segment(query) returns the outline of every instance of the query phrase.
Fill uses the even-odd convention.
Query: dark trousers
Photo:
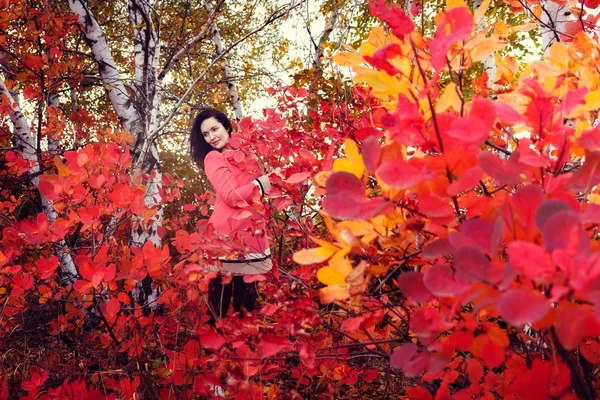
[[[223,284],[221,275],[209,281],[208,293],[209,303],[215,314],[213,317],[222,317],[226,316],[233,294],[233,302],[234,312],[241,312],[243,307],[246,311],[251,312],[255,309],[257,297],[256,282],[248,283],[244,282],[243,276],[234,276],[230,283]]]

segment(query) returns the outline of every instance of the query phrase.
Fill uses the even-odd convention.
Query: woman
[[[257,295],[256,284],[244,282],[244,275],[267,273],[272,267],[264,217],[253,207],[271,186],[268,175],[264,175],[256,158],[237,150],[231,149],[228,145],[232,130],[231,122],[225,114],[213,108],[206,108],[199,113],[193,124],[190,137],[191,156],[198,166],[204,170],[216,193],[214,209],[209,221],[222,238],[229,238],[238,254],[235,258],[227,257],[219,257],[222,267],[210,266],[208,270],[233,274],[233,280],[225,285],[220,274],[209,282],[209,304],[216,318],[225,316],[233,294],[233,305],[235,312],[242,312],[242,307],[249,312],[254,311]]]

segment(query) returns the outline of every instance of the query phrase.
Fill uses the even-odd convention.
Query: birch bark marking
[[[157,74],[159,68],[160,50],[160,43],[159,34],[152,17],[154,11],[148,2],[134,0],[128,0],[129,15],[134,31],[134,54],[135,72],[134,76],[135,104],[140,115],[141,131],[134,144],[133,155],[134,170],[142,172],[146,178],[144,183],[146,188],[144,202],[149,209],[156,206],[157,210],[147,227],[143,225],[141,220],[134,216],[133,221],[138,223],[138,228],[133,229],[131,238],[133,247],[141,247],[149,240],[154,246],[160,248],[162,244],[157,228],[162,225],[163,219],[162,198],[161,194],[162,184],[162,174],[155,132],[158,128],[158,111],[160,107],[161,98],[160,93],[157,89],[159,80]],[[159,292],[158,288],[153,287],[152,280],[148,274],[141,282],[137,282],[133,295],[138,304],[154,309]]]
[[[243,117],[243,111],[242,107],[234,80],[235,79],[231,71],[227,57],[222,57],[223,64],[222,69],[227,85],[235,115],[237,121],[240,121]],[[221,55],[224,51],[224,50],[221,38],[216,22],[213,24],[211,29],[214,43],[216,48],[217,57]]]
[[[483,61],[484,71],[488,74],[487,85],[488,88],[493,88],[493,84],[495,76],[496,70],[496,65],[494,57],[495,52]],[[475,28],[478,33],[488,26],[485,14],[478,22],[477,20]],[[474,14],[477,13],[478,9],[482,6],[483,0],[473,0],[473,8]]]
[[[211,27],[211,31],[216,50],[216,57],[221,59],[223,63],[222,70],[227,84],[231,102],[233,107],[236,120],[239,121],[243,118],[243,110],[234,80],[235,78],[232,73],[227,58],[223,56],[224,50],[221,37],[215,20]],[[212,14],[212,9],[206,9]]]
[[[538,24],[542,32],[542,48],[545,56],[553,43],[561,41],[560,34],[566,32],[566,24],[571,21],[576,21],[576,19],[565,4],[560,4],[552,0],[540,0],[540,5],[542,8],[542,13]]]
[[[141,129],[139,117],[127,92],[101,28],[87,6],[87,1],[83,0],[69,0],[68,3],[71,10],[77,17],[85,38],[99,67],[99,70],[104,87],[124,129],[128,131],[137,139],[140,133]]]
[[[28,173],[32,186],[37,190],[39,183],[39,175],[41,170],[37,154],[36,139],[31,131],[29,122],[23,114],[18,103],[14,98],[6,86],[4,80],[0,79],[0,97],[6,96],[9,102],[11,109],[10,116],[14,129],[14,135],[17,147],[21,149],[23,158],[31,163],[31,168]],[[56,254],[61,262],[62,282],[68,284],[73,284],[77,278],[78,272],[70,253],[66,251],[67,245],[63,239],[53,245]],[[38,192],[41,201],[42,211],[46,216],[50,222],[55,221],[58,216],[51,203],[42,194]]]
[[[53,157],[59,154],[60,150],[57,133],[53,130],[48,133],[47,141],[48,143],[48,151]],[[50,120],[50,109],[58,110],[59,104],[59,97],[56,92],[52,92],[48,97],[47,103],[46,116],[46,121]]]

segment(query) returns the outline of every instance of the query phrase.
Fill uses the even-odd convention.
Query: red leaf
[[[322,201],[322,205],[326,212],[336,219],[369,219],[379,213],[387,212],[387,208],[391,207],[391,203],[382,198],[368,199],[365,196],[365,189],[363,184],[354,174],[343,171],[338,171],[329,176],[326,183],[327,195]]]
[[[190,340],[184,345],[183,352],[185,355],[188,361],[193,361],[197,359],[200,353],[200,346],[197,340]]]
[[[398,38],[402,38],[406,35],[411,33],[414,29],[414,25],[411,19],[400,7],[393,5],[388,8],[385,0],[371,0],[369,3],[369,7],[371,14],[372,14],[385,22],[389,25],[392,31]]]
[[[258,345],[258,349],[265,358],[273,356],[280,352],[290,348],[292,344],[290,340],[284,336],[280,336],[272,334],[265,334],[261,339]]]
[[[351,198],[339,195],[327,195],[322,202],[323,209],[333,217],[339,219],[352,219],[360,213],[361,209],[361,202],[355,200]]]
[[[584,149],[592,151],[600,150],[600,124],[590,129],[584,130],[582,134],[579,139],[579,143]]]
[[[551,99],[538,82],[532,79],[527,79],[523,80],[524,84],[520,92],[531,99],[528,104],[526,110],[525,115],[528,120],[530,125],[535,131],[540,133],[551,129],[554,112],[554,106]]]
[[[206,349],[219,350],[226,342],[223,336],[218,333],[212,328],[207,331],[201,334],[200,335],[200,342],[202,347]]]
[[[372,136],[362,141],[362,153],[363,161],[367,170],[371,173],[374,173],[378,166],[380,161],[382,149],[377,137]]]
[[[551,162],[550,159],[545,156],[535,152],[531,148],[531,139],[524,138],[519,140],[518,147],[520,155],[519,158],[519,162],[529,166],[539,168],[546,167]]]
[[[57,256],[52,256],[49,258],[40,258],[36,263],[36,267],[37,267],[36,271],[40,278],[41,279],[47,279],[53,276],[55,272],[59,265],[59,260]]]
[[[392,43],[376,51],[372,57],[368,56],[363,56],[366,61],[370,63],[377,68],[381,69],[388,73],[391,77],[400,71],[387,60],[397,57],[403,53],[399,45],[395,43]]]
[[[491,268],[489,260],[483,252],[474,247],[464,247],[457,249],[454,253],[454,262],[456,270],[456,275],[459,280],[466,282],[493,282],[495,283],[502,279],[503,274],[499,276],[496,272],[496,269]]]
[[[562,113],[566,116],[571,113],[571,111],[577,107],[585,104],[585,97],[589,91],[585,86],[580,88],[572,89],[567,92],[564,100],[561,105],[563,108]]]
[[[422,164],[422,160],[416,158],[412,158],[407,161],[398,159],[385,161],[381,164],[377,170],[377,173],[382,180],[387,184],[395,188],[402,189],[409,189],[423,181],[435,176],[435,173],[426,171]]]
[[[600,364],[600,343],[595,340],[589,340],[580,346],[580,351],[582,356],[586,358],[587,360],[593,364]]]
[[[476,384],[480,381],[483,376],[484,372],[482,363],[478,359],[472,358],[467,361],[467,372],[469,379],[472,384]]]
[[[443,239],[438,239],[433,241],[429,243],[423,248],[422,253],[423,257],[427,259],[434,259],[440,256],[445,257],[453,251],[453,247],[450,244],[449,240],[445,238],[441,238]]]
[[[389,132],[389,139],[407,146],[420,146],[427,142],[422,133],[426,130],[425,123],[421,117],[419,111],[419,106],[411,101],[405,94],[398,95],[398,102],[395,112],[386,114],[383,118],[382,122]]]
[[[195,204],[184,204],[183,207],[184,211],[189,211],[187,212],[195,211],[197,207]]]
[[[358,317],[350,317],[345,319],[341,326],[342,330],[349,333],[353,333],[357,331],[360,327],[365,318],[364,316],[360,316]]]
[[[540,246],[530,243],[522,241],[515,241],[508,245],[507,251],[511,265],[521,273],[530,278],[535,280],[546,281],[551,278],[556,274],[556,268],[552,262],[550,255]]]
[[[121,304],[118,299],[114,298],[113,298],[106,303],[106,313],[110,316],[115,316],[118,312],[120,310]]]
[[[518,153],[516,150],[508,160],[501,159],[490,151],[483,151],[477,156],[480,166],[484,172],[501,184],[517,184],[523,181],[523,177],[521,175],[521,170],[518,163],[516,163],[514,159],[518,159]]]
[[[585,324],[588,317],[581,309],[581,307],[577,305],[564,304],[554,322],[554,328],[559,340],[565,349],[570,350],[574,350],[580,343],[583,338]]]
[[[419,348],[415,343],[408,343],[400,346],[393,351],[390,357],[390,365],[395,368],[402,369],[406,376],[415,376],[422,372],[426,367],[429,360],[429,354],[425,353],[418,353]]]
[[[521,326],[527,323],[534,323],[541,320],[547,313],[550,308],[548,299],[539,293],[522,288],[514,288],[508,290],[499,297],[497,301],[498,310],[501,316],[508,322],[517,326]]]
[[[543,225],[541,231],[545,246],[548,251],[552,252],[558,249],[562,250],[572,255],[580,253],[585,253],[589,247],[589,239],[585,231],[581,225],[577,216],[571,209],[561,211],[551,216]]]
[[[423,282],[423,276],[420,272],[412,271],[401,273],[397,280],[398,286],[404,295],[411,300],[420,303],[428,302],[432,297],[431,293],[428,291]]]
[[[329,176],[326,182],[326,188],[328,195],[333,195],[347,197],[356,200],[361,200],[365,195],[365,189],[363,183],[352,173],[344,171],[338,171]]]
[[[477,165],[476,165],[463,173],[458,179],[452,182],[449,186],[447,190],[448,195],[455,196],[463,192],[465,192],[473,188],[478,185],[482,178],[483,170]]]
[[[259,281],[265,281],[267,278],[262,274],[251,274],[249,275],[244,275],[243,280],[246,283],[251,283]]]
[[[305,181],[309,176],[310,178],[311,172],[309,171],[307,172],[300,172],[292,174],[288,179],[284,180],[285,183],[294,184],[296,184]]]
[[[480,143],[484,141],[489,135],[495,123],[495,107],[492,101],[484,99],[478,98],[474,100],[470,113],[467,117],[458,118],[453,121],[450,127],[446,132],[449,136],[454,137],[462,141]]]
[[[309,342],[305,342],[301,347],[299,353],[302,363],[308,368],[314,368],[316,359],[316,350]]]
[[[600,151],[588,151],[585,155],[585,161],[581,167],[574,173],[568,183],[568,188],[575,191],[587,192],[600,183]]]
[[[470,219],[464,222],[460,227],[460,231],[451,232],[449,236],[449,240],[453,247],[457,248],[464,247],[475,247],[485,253],[491,253],[492,249],[492,239],[494,232],[494,226],[487,222],[477,218],[478,219]]]
[[[443,297],[448,297],[458,295],[464,292],[468,287],[468,285],[462,284],[457,282],[454,276],[454,272],[450,266],[445,264],[436,264],[425,271],[423,282],[425,287],[436,296]]]
[[[438,71],[442,70],[446,62],[447,54],[452,44],[457,41],[466,39],[471,33],[474,21],[472,15],[467,7],[455,7],[445,12],[442,18],[438,24],[434,38],[430,44],[430,50],[432,55],[431,62],[432,66]]]
[[[493,102],[496,110],[496,116],[498,120],[505,123],[509,125],[513,125],[525,122],[525,118],[513,108],[509,105],[505,103],[499,102]]]

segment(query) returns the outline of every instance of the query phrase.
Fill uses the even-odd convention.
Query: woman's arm
[[[260,184],[256,180],[244,185],[240,185],[230,169],[229,164],[225,159],[222,153],[215,151],[211,151],[206,157],[204,161],[206,175],[215,190],[229,207],[240,207],[246,205],[251,198],[255,190],[259,190],[263,194],[260,186],[266,190],[271,186],[268,178],[265,174],[259,178]]]

